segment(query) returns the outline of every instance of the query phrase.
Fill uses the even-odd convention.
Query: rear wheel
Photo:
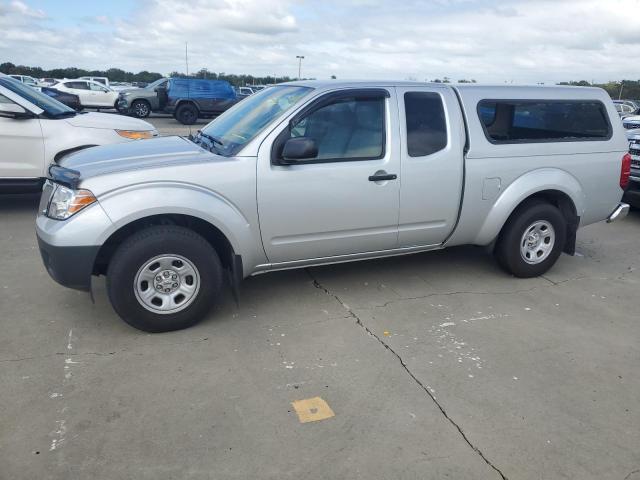
[[[550,269],[555,263],[562,252],[566,238],[566,221],[562,214],[555,206],[542,201],[532,200],[518,207],[511,216],[503,228],[496,246],[496,254],[498,261],[503,268],[517,277],[527,278],[541,275]]]
[[[186,103],[188,104],[183,104],[178,107],[175,113],[175,118],[181,123],[185,125],[192,125],[197,122],[198,116],[198,109],[192,104]]]
[[[107,287],[109,298],[114,308],[124,321],[134,327],[147,332],[162,332],[182,329],[192,326],[204,317],[216,301],[222,285],[222,268],[217,253],[204,238],[187,228],[175,226],[154,226],[134,234],[119,247],[110,262],[107,274]]]
[[[150,115],[151,111],[150,105],[147,101],[143,100],[137,100],[132,103],[131,112],[135,117],[140,118],[146,118]]]

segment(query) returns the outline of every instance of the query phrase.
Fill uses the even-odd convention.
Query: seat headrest
[[[382,103],[378,100],[367,100],[363,101],[357,101],[355,112],[357,123],[357,128],[373,130],[379,130],[382,123]]]

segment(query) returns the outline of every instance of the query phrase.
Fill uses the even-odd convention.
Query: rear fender
[[[585,205],[583,189],[577,179],[566,171],[552,168],[543,168],[526,173],[511,183],[497,199],[486,218],[473,242],[476,245],[487,245],[496,239],[510,215],[523,201],[532,195],[546,191],[558,191],[567,195],[573,202],[578,218],[583,215]]]

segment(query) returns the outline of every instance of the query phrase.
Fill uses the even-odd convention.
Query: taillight
[[[623,190],[627,188],[631,172],[631,155],[627,152],[622,159],[620,179],[620,186]]]

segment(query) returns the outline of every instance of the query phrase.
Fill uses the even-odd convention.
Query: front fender
[[[578,216],[582,216],[585,208],[585,200],[582,186],[574,176],[563,170],[552,168],[543,168],[531,171],[519,177],[510,184],[497,199],[482,225],[473,243],[477,245],[488,245],[497,237],[505,223],[513,211],[527,198],[537,193],[550,190],[559,191],[567,195],[573,202]]]
[[[127,224],[146,217],[165,214],[180,214],[195,217],[210,223],[224,234],[233,248],[235,253],[243,257],[243,263],[248,266],[262,263],[264,259],[257,222],[251,220],[235,205],[228,199],[218,193],[194,184],[173,182],[152,182],[141,184],[136,184],[108,192],[99,196],[98,200],[113,224],[108,230],[103,232],[99,240],[101,245],[114,233]]]

